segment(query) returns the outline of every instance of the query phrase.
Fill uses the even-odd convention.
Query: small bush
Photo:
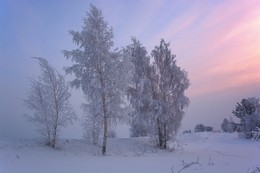
[[[182,134],[191,133],[193,132],[190,130],[186,130],[182,132],[184,133]]]
[[[210,126],[206,126],[202,124],[197,124],[195,127],[194,132],[202,132],[206,131],[209,132],[213,131],[213,128]]]
[[[205,126],[202,124],[197,124],[195,127],[194,132],[202,132],[206,131],[206,126]]]
[[[214,129],[210,126],[207,126],[206,129],[207,132],[212,132],[213,130]]]

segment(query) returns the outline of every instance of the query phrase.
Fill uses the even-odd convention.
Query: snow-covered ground
[[[252,173],[258,169],[260,170],[260,141],[254,141],[237,138],[237,134],[213,133],[191,133],[177,136],[177,143],[173,144],[176,150],[166,151],[156,149],[150,144],[148,138],[128,138],[110,139],[108,142],[108,156],[104,157],[100,156],[100,148],[90,145],[84,140],[60,140],[58,149],[53,149],[45,146],[37,140],[0,140],[0,172],[3,173],[91,173],[176,173],[180,171],[182,173],[191,173],[195,172],[200,173]],[[182,170],[184,166],[188,167]]]

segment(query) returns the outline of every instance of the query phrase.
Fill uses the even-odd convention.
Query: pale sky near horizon
[[[27,137],[36,136],[31,125],[25,122],[23,115],[28,112],[24,107],[21,100],[25,98],[29,85],[28,77],[36,77],[39,72],[37,64],[28,57],[37,56],[45,57],[54,67],[64,74],[63,67],[72,64],[63,55],[61,51],[75,48],[68,30],[81,31],[82,20],[89,8],[90,3],[101,9],[105,19],[113,29],[115,46],[120,48],[130,43],[131,36],[137,37],[150,53],[154,46],[158,45],[162,37],[171,44],[171,49],[177,60],[177,64],[187,71],[191,84],[187,92],[191,102],[184,119],[182,129],[193,129],[196,124],[201,123],[212,126],[216,129],[220,129],[220,124],[225,117],[229,118],[237,102],[244,98],[255,96],[260,98],[260,0],[200,0],[196,1],[184,0],[111,0],[107,1],[103,0],[59,0],[55,1],[47,0],[42,1],[34,0],[1,0],[0,5],[0,56],[1,60],[0,67],[0,137]],[[63,137],[79,138],[83,135],[78,121],[75,125],[62,131]],[[80,92],[72,90],[71,103],[81,118],[83,113],[80,108],[83,99]],[[119,136],[124,136],[128,133],[126,128],[122,127],[118,130]],[[68,81],[72,77],[66,77]]]

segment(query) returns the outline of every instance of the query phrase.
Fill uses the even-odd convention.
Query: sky
[[[21,138],[38,137],[32,125],[25,121],[24,115],[30,112],[24,106],[22,100],[26,98],[26,94],[29,89],[29,77],[37,77],[39,73],[39,66],[29,57],[44,57],[59,71],[65,75],[63,68],[72,64],[63,55],[61,50],[70,50],[76,48],[68,32],[69,30],[80,31],[85,17],[91,3],[101,9],[105,19],[113,29],[115,47],[121,48],[129,44],[132,36],[136,37],[146,47],[149,53],[159,43],[162,38],[171,43],[172,53],[176,55],[177,64],[187,71],[191,84],[186,93],[190,100],[190,105],[186,111],[181,130],[189,129],[193,130],[196,124],[201,123],[211,126],[215,129],[220,129],[220,125],[224,118],[232,117],[232,111],[237,103],[243,98],[254,97],[260,97],[260,0],[200,0],[196,1],[184,0],[111,0],[107,1],[103,0],[59,0],[55,1],[49,0],[0,0],[0,7],[0,115],[0,138]],[[80,119],[85,115],[79,107],[84,100],[81,91],[72,89],[71,102]],[[61,132],[61,137],[76,138],[82,138],[82,128],[79,121],[72,126],[65,129]],[[128,136],[128,128],[122,125],[118,129],[118,137],[124,137]],[[66,76],[67,81],[71,80],[74,76]]]

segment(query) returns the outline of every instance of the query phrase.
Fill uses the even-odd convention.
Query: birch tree
[[[158,141],[158,147],[166,149],[167,145],[167,141],[171,139],[177,132],[181,124],[181,121],[184,115],[184,109],[189,105],[189,100],[187,96],[185,96],[185,91],[189,85],[189,81],[187,76],[187,72],[182,69],[176,65],[176,56],[172,54],[170,48],[170,44],[165,42],[162,38],[159,46],[156,46],[152,52],[151,55],[154,60],[150,74],[151,87],[153,103],[153,119],[156,131],[155,131]]]
[[[69,123],[70,124],[76,119],[76,115],[73,110],[69,102],[70,94],[69,88],[62,75],[55,70],[52,66],[50,66],[46,59],[39,57],[34,57],[38,62],[41,71],[40,76],[36,79],[31,79],[31,84],[30,89],[24,102],[28,109],[33,111],[33,115],[27,115],[28,120],[35,124],[40,132],[44,137],[48,145],[52,147],[56,147],[57,137],[59,132],[62,127],[66,127]]]
[[[92,108],[95,107],[96,103],[100,103],[101,107],[101,113],[96,115],[102,115],[103,138],[102,145],[102,155],[106,155],[106,149],[109,124],[116,123],[123,115],[122,109],[124,104],[124,97],[127,79],[125,74],[127,70],[123,56],[116,50],[112,50],[113,44],[113,35],[112,28],[109,27],[102,14],[101,10],[90,4],[90,11],[87,12],[87,16],[84,20],[84,24],[82,27],[82,31],[70,31],[73,41],[79,48],[70,51],[66,50],[64,52],[65,57],[73,62],[72,66],[66,68],[66,73],[75,75],[75,79],[71,82],[72,86],[81,87],[87,98],[87,105]],[[90,98],[95,98],[95,102],[94,100]]]
[[[130,100],[130,102],[134,110],[132,113],[132,119],[131,130],[132,136],[140,136],[149,135],[156,139],[159,147],[165,149],[167,148],[167,142],[175,136],[181,124],[181,121],[184,115],[184,109],[189,105],[189,99],[185,95],[185,91],[189,85],[189,81],[186,72],[176,65],[176,60],[175,55],[171,54],[170,44],[161,39],[160,45],[155,47],[151,54],[151,58],[153,59],[153,63],[150,63],[150,58],[147,54],[146,49],[136,39],[132,39],[133,43],[129,45],[126,49],[130,55],[133,66],[132,73],[132,81],[128,89],[128,93]]]
[[[150,124],[150,106],[149,106],[151,99],[151,95],[149,91],[150,89],[150,85],[149,81],[147,77],[147,73],[150,67],[150,57],[149,57],[145,47],[135,38],[132,38],[132,44],[128,45],[124,50],[126,56],[128,56],[132,64],[131,73],[132,80],[129,84],[128,89],[128,97],[133,108],[133,110],[131,113],[131,120],[130,124],[131,126],[130,131],[132,137],[147,136],[149,132]]]

